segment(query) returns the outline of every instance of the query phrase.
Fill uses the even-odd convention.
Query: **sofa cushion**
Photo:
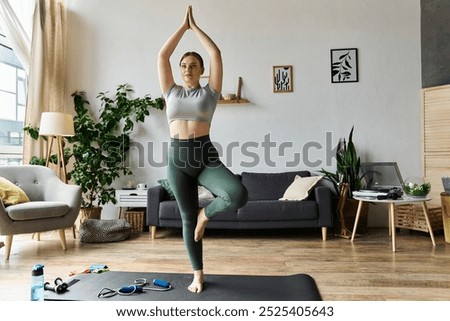
[[[242,172],[242,183],[248,189],[249,200],[279,200],[283,195],[286,190],[292,183],[296,175],[303,177],[311,176],[309,171],[297,171],[293,172],[273,173],[260,173]]]
[[[172,189],[168,180],[169,179],[161,179],[157,181],[166,191],[168,195],[170,200],[175,200],[175,195]],[[210,199],[214,198],[213,194],[207,189],[199,184],[198,189],[198,193],[199,199]]]
[[[297,175],[296,176],[293,182],[286,190],[283,196],[280,200],[284,200],[288,201],[297,200],[299,201],[308,198],[309,192],[317,183],[323,176],[319,176],[301,177]]]
[[[318,212],[317,203],[314,201],[290,201],[290,202],[274,200],[262,200],[258,201],[250,201],[242,208],[238,210],[238,221],[291,221],[310,220],[314,220],[318,218]]]
[[[169,199],[174,200],[175,198],[174,192],[173,191],[168,180],[169,179],[162,179],[158,180],[158,182],[166,191],[169,196]]]
[[[9,206],[5,209],[8,215],[12,220],[22,221],[29,220],[33,220],[45,218],[58,217],[64,216],[69,210],[69,206],[65,203],[61,202],[47,201],[33,201]]]
[[[181,220],[181,216],[180,213],[179,208],[176,201],[164,201],[160,203],[159,216],[159,220]],[[220,213],[215,216],[211,221],[237,221],[237,215],[236,211],[230,211],[228,212]],[[199,207],[204,207],[208,205],[212,200],[210,199],[203,199],[199,201]]]
[[[198,187],[198,196],[199,200],[210,200],[214,199],[214,195],[207,189],[204,187],[200,185]]]

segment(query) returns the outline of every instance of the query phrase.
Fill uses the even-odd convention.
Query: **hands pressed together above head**
[[[184,26],[186,30],[193,29],[195,29],[197,26],[193,15],[192,6],[188,6],[185,17],[184,18],[183,26]]]

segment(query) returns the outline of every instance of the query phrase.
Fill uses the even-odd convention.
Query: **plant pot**
[[[81,208],[80,211],[80,223],[81,223],[88,219],[100,219],[101,217],[102,207],[93,207],[91,208]]]
[[[345,226],[348,231],[352,232],[353,230],[355,220],[358,207],[359,201],[352,198],[347,198],[345,202],[344,209],[343,208]],[[359,219],[358,226],[356,232],[357,235],[366,235],[368,232],[368,216],[369,202],[363,202],[361,212]],[[338,216],[337,218],[336,233],[340,233],[341,229],[341,223]]]

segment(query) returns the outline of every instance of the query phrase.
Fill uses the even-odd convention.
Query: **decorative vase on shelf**
[[[429,193],[431,189],[431,185],[427,178],[423,177],[408,177],[404,182],[402,186],[404,192],[407,196],[412,197],[426,197]]]

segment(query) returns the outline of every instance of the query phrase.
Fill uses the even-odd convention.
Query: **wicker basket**
[[[143,232],[145,227],[145,208],[133,208],[125,211],[125,218],[128,223],[130,223],[132,230],[132,232]]]
[[[446,214],[444,217],[443,215],[444,227],[444,233],[445,241],[446,243],[450,243],[450,219]]]
[[[408,204],[406,205],[399,205],[395,207],[395,227],[415,230],[425,232],[429,232],[422,206],[415,204]],[[443,228],[442,210],[441,207],[428,207],[427,209],[431,227],[433,232],[442,230]]]

